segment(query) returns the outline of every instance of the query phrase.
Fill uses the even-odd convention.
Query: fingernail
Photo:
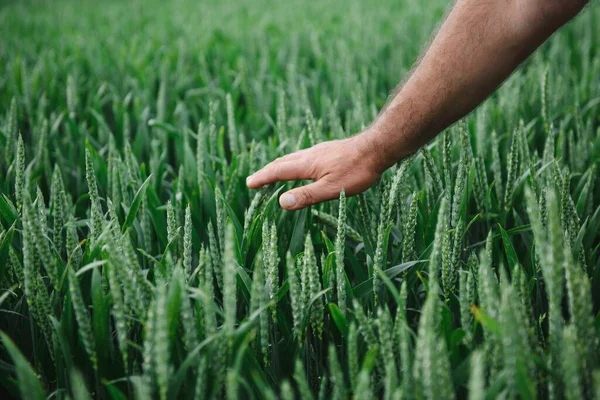
[[[253,179],[254,175],[251,175],[247,177],[246,180],[246,184],[249,185],[250,185]]]
[[[297,202],[293,194],[289,193],[284,193],[280,198],[280,205],[285,208],[291,208],[295,206],[296,206]]]

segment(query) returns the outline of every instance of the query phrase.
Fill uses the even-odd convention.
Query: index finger
[[[285,181],[311,179],[312,177],[309,172],[305,160],[301,159],[293,159],[289,160],[273,161],[255,173],[246,178],[246,182],[247,186],[252,189],[256,189],[268,184],[271,184],[280,181]]]

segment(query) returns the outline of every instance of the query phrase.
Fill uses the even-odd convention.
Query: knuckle
[[[271,174],[272,178],[277,179],[281,176],[282,169],[280,165],[274,165],[271,170]]]
[[[311,190],[305,189],[303,188],[298,191],[299,196],[298,201],[299,205],[306,206],[314,204],[314,195]]]
[[[320,169],[318,165],[317,160],[313,159],[309,159],[311,160],[307,160],[306,165],[305,163],[306,167],[307,174],[308,176],[314,179],[319,179],[321,176]]]

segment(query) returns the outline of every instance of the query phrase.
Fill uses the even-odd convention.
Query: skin
[[[349,195],[358,194],[376,183],[384,171],[416,151],[439,133],[478,106],[526,59],[559,28],[580,12],[587,0],[457,0],[422,58],[407,81],[396,89],[390,100],[373,123],[363,131],[349,138],[324,142],[303,150],[278,158],[247,178],[247,186],[252,189],[280,181],[311,180],[315,182],[288,191],[279,198],[280,204],[286,210],[296,210],[325,201],[338,198],[342,188]]]

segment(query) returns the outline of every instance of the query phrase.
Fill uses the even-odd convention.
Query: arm
[[[337,198],[343,188],[348,195],[360,193],[373,185],[386,169],[416,151],[441,131],[472,110],[486,98],[541,44],[557,29],[576,15],[585,6],[586,0],[457,0],[421,61],[412,74],[368,129],[348,139],[325,142],[275,160],[247,179],[247,184],[251,189],[278,181],[308,179],[316,181],[306,186],[297,188],[283,194],[280,199],[281,207],[290,210],[298,209],[320,202]]]

